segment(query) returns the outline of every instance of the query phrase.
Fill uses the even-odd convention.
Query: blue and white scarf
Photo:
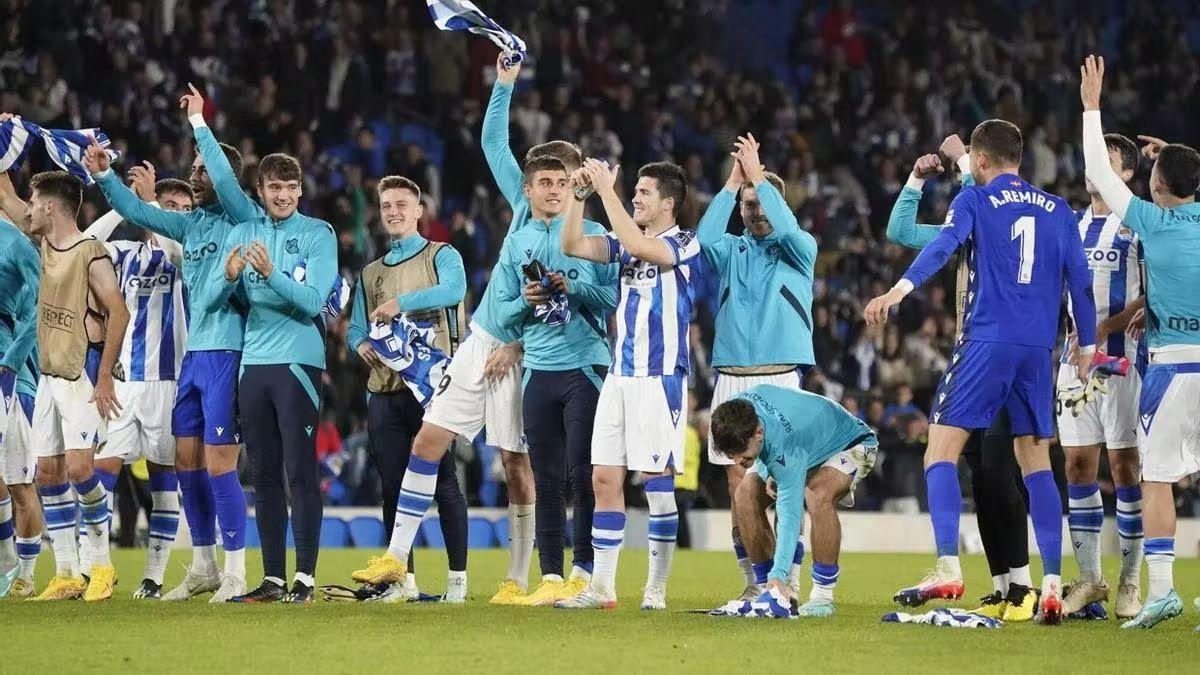
[[[490,41],[506,53],[505,66],[509,68],[525,60],[527,47],[522,39],[501,26],[485,14],[470,0],[427,0],[427,6],[438,29],[450,31],[466,31],[487,37]]]
[[[381,361],[401,376],[408,385],[422,406],[428,405],[437,384],[442,378],[446,367],[450,361],[446,354],[435,346],[434,322],[414,322],[401,314],[390,323],[377,323],[372,326],[368,339]]]
[[[110,142],[107,136],[97,128],[69,130],[45,129],[34,123],[16,116],[0,125],[0,172],[7,172],[19,167],[27,151],[36,139],[41,138],[50,157],[59,167],[83,181],[88,186],[94,182],[83,164],[84,152],[94,138],[107,152],[111,161],[115,161],[120,154],[109,148]]]

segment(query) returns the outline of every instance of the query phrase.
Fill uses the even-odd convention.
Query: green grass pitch
[[[681,610],[713,606],[741,591],[731,554],[683,551],[676,556],[665,614],[638,610],[646,569],[645,551],[626,551],[621,558],[619,609],[609,612],[567,612],[545,608],[491,607],[485,602],[507,569],[506,551],[471,551],[470,602],[463,607],[427,603],[399,605],[318,602],[310,606],[212,606],[201,600],[175,604],[131,600],[144,559],[141,551],[115,551],[120,581],[115,599],[103,604],[0,602],[0,633],[5,639],[4,671],[16,673],[51,667],[60,672],[292,672],[296,673],[433,672],[478,668],[478,672],[622,672],[913,672],[1144,672],[1189,670],[1200,645],[1190,596],[1200,591],[1200,560],[1180,559],[1174,576],[1188,606],[1184,616],[1149,631],[1121,631],[1117,621],[1071,622],[1062,626],[1010,625],[998,630],[969,630],[880,624],[880,617],[893,608],[890,598],[896,588],[916,581],[933,558],[915,555],[850,554],[843,556],[837,613],[832,619],[782,621],[723,619],[684,614]],[[349,584],[349,572],[365,560],[363,551],[345,549],[322,551],[317,582]],[[418,576],[424,592],[439,593],[444,585],[444,556],[440,551],[418,550]],[[971,599],[991,589],[985,563],[978,555],[963,558]],[[169,588],[181,579],[189,553],[176,553],[166,582]],[[51,556],[45,551],[38,571],[39,589],[52,572]],[[246,561],[254,584],[261,561],[253,550]],[[1106,575],[1114,580],[1117,560],[1105,559]]]

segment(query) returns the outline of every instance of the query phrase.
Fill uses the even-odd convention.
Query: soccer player
[[[1029,567],[1027,516],[1024,498],[1018,486],[1020,471],[1015,459],[1008,414],[1002,409],[989,429],[973,431],[963,454],[971,471],[972,491],[975,499],[978,528],[994,584],[993,592],[983,597],[974,612],[1009,622],[1029,621],[1034,617],[1037,601]],[[887,225],[887,237],[893,242],[915,249],[922,249],[935,239],[943,226],[916,224],[916,216],[925,180],[943,172],[942,160],[936,153],[917,158],[908,181],[898,196]],[[956,133],[944,139],[939,151],[959,168],[963,186],[974,185],[966,147]],[[969,266],[960,262],[957,274],[955,305],[960,335],[967,294]],[[929,598],[917,596],[907,596],[901,599],[919,605]]]
[[[711,201],[697,228],[697,236],[706,260],[720,278],[720,304],[717,312],[712,361],[717,372],[712,402],[713,407],[754,386],[767,383],[800,391],[804,375],[814,364],[811,319],[813,271],[817,250],[815,239],[801,228],[784,199],[785,183],[775,174],[764,171],[759,161],[757,141],[750,133],[743,143],[747,149],[748,163],[735,159],[727,184]],[[732,514],[736,511],[736,491],[746,472],[742,466],[715,450],[710,433],[708,458],[711,464],[725,466]],[[762,594],[735,522],[732,534],[737,561],[747,584],[742,599],[751,601]],[[725,233],[735,202],[747,231],[741,236]],[[797,563],[804,550],[797,546]]]
[[[987,120],[973,130],[969,160],[976,186],[964,188],[954,200],[946,224],[891,291],[872,300],[864,311],[869,325],[883,325],[890,309],[939,270],[956,250],[965,245],[965,262],[970,266],[962,333],[936,393],[925,459],[928,500],[938,553],[937,569],[915,587],[901,590],[896,598],[961,597],[964,588],[958,557],[958,530],[962,505],[956,463],[972,430],[988,428],[1002,408],[1008,412],[1017,456],[1030,497],[1030,510],[1044,571],[1040,606],[1045,623],[1061,622],[1061,500],[1050,469],[1048,441],[1054,435],[1050,354],[1057,335],[1059,304],[1065,279],[1075,308],[1080,346],[1077,362],[1081,378],[1087,378],[1095,348],[1094,308],[1084,254],[1070,209],[1064,200],[1032,187],[1017,175],[1024,145],[1018,127],[1001,120]]]
[[[854,486],[872,470],[878,450],[878,441],[870,428],[831,399],[803,391],[766,384],[754,386],[715,407],[710,426],[718,451],[750,470],[740,485],[735,516],[758,580],[769,590],[793,600],[795,591],[788,581],[793,561],[795,544],[802,529],[806,495],[813,520],[813,583],[809,600],[798,609],[801,617],[828,617],[834,613],[833,593],[839,576],[840,526],[836,513],[836,502],[853,493]],[[776,531],[774,537],[766,511],[771,501],[767,486],[768,478],[775,482]],[[823,511],[832,511],[832,517],[820,517]],[[818,523],[827,523],[835,526],[818,528]]]
[[[37,251],[22,230],[4,219],[0,224],[0,395],[3,399],[0,403],[0,505],[0,596],[29,597],[34,591],[34,567],[41,547],[42,513],[34,485],[35,461],[30,435],[38,375],[36,341],[39,264]],[[4,206],[16,209],[6,200]]]
[[[183,248],[176,242],[146,231],[142,241],[109,241],[106,246],[118,275],[118,282],[131,317],[120,359],[127,381],[117,383],[116,393],[124,408],[109,430],[109,442],[95,460],[96,472],[111,494],[122,466],[146,458],[152,501],[149,523],[149,542],[147,560],[141,584],[134,592],[135,599],[161,599],[164,575],[178,527],[179,515],[178,481],[175,471],[175,440],[170,434],[172,407],[176,397],[176,380],[187,342],[186,310],[181,273]],[[135,192],[144,200],[154,202],[169,212],[189,212],[195,206],[191,185],[175,178],[156,182],[152,164],[131,168]],[[85,234],[105,243],[122,220],[120,214],[112,210],[87,228]]]
[[[559,139],[529,149],[523,170],[509,148],[507,114],[518,67],[505,68],[502,53],[497,60],[497,79],[484,122],[482,148],[497,184],[513,209],[513,218],[483,299],[473,315],[470,334],[452,360],[423,420],[402,485],[398,513],[387,554],[369,559],[367,567],[351,575],[359,583],[393,583],[405,579],[404,561],[436,485],[437,467],[456,435],[474,439],[486,422],[488,443],[502,448],[510,495],[509,520],[512,545],[508,576],[490,602],[497,604],[548,604],[576,593],[586,585],[586,578],[578,577],[568,589],[561,577],[564,516],[562,456],[544,458],[534,520],[533,481],[522,430],[529,418],[522,415],[524,393],[521,382],[532,377],[517,368],[530,324],[518,265],[511,262],[510,249],[535,251],[516,242],[515,234],[538,224],[534,237],[556,244],[569,186],[568,165],[574,171],[582,162],[578,147]],[[567,286],[574,307],[601,297],[601,306],[616,307],[615,273],[611,289],[600,280],[588,284],[580,269],[590,274],[590,264],[571,263],[560,253],[565,274],[554,276],[560,288]],[[587,377],[587,370],[577,370],[593,387],[573,402],[577,414],[572,414],[572,448],[578,450],[590,444],[591,420],[600,383]],[[576,555],[590,557],[590,504],[576,500]],[[524,594],[535,529],[544,579],[537,592]],[[571,335],[593,332],[602,340],[604,321],[591,313],[596,325],[582,332],[577,320],[570,323]],[[577,344],[554,351],[561,359],[583,350]],[[590,469],[588,465],[586,487],[573,475],[573,483],[590,498]],[[586,552],[581,551],[581,530],[585,532]],[[588,354],[594,361],[596,349],[589,344]],[[540,261],[552,267],[545,255]],[[564,416],[558,412],[559,427]]]
[[[302,170],[295,158],[279,153],[265,156],[259,164],[257,192],[266,210],[263,214],[234,226],[220,250],[226,258],[223,288],[209,298],[208,311],[230,304],[248,308],[238,402],[254,477],[256,517],[263,553],[264,579],[258,588],[229,601],[255,603],[266,602],[305,603],[313,600],[323,505],[314,433],[319,422],[321,379],[326,365],[325,324],[321,312],[338,273],[337,240],[330,224],[297,212],[302,191]],[[285,472],[296,553],[296,571],[290,592],[286,587],[286,531],[289,515],[284,489]],[[216,183],[222,201],[237,199],[242,189],[235,183]]]
[[[1149,627],[1182,614],[1182,601],[1173,584],[1174,541],[1176,518],[1172,487],[1178,480],[1200,471],[1200,403],[1200,296],[1193,291],[1200,278],[1200,264],[1193,257],[1200,244],[1200,206],[1194,199],[1200,184],[1200,155],[1193,148],[1148,137],[1147,155],[1155,161],[1150,180],[1152,202],[1135,197],[1111,165],[1100,120],[1100,101],[1104,69],[1104,59],[1089,55],[1081,68],[1081,98],[1083,106],[1083,146],[1087,176],[1112,213],[1139,238],[1143,248],[1147,278],[1146,334],[1151,358],[1143,380],[1139,404],[1139,438],[1143,504],[1144,549],[1149,583],[1144,604],[1136,617],[1122,625],[1126,628]]]
[[[681,229],[676,221],[687,196],[687,179],[682,167],[666,162],[650,163],[639,169],[631,218],[616,191],[617,168],[591,158],[574,177],[578,187],[591,185],[600,197],[613,230],[608,236],[583,235],[583,200],[576,198],[570,205],[562,232],[562,250],[568,255],[601,264],[620,263],[620,300],[616,315],[616,337],[612,349],[612,364],[600,393],[592,437],[593,482],[596,504],[592,534],[595,568],[589,585],[573,597],[554,604],[563,609],[596,609],[616,607],[616,570],[625,527],[624,483],[627,471],[641,471],[649,512],[649,568],[641,608],[645,610],[665,610],[667,584],[678,528],[674,475],[682,471],[687,385],[690,362],[687,342],[700,249],[692,232]]]
[[[466,277],[460,253],[447,244],[429,242],[416,231],[422,211],[420,186],[401,175],[381,178],[377,185],[381,222],[392,243],[388,253],[364,267],[360,273],[347,338],[348,345],[368,366],[368,431],[370,452],[382,481],[383,519],[388,532],[394,527],[404,469],[410,461],[413,439],[420,430],[424,409],[402,377],[383,363],[368,339],[372,321],[390,321],[401,312],[413,321],[432,322],[436,336],[435,347],[452,357],[465,334],[465,312],[462,305],[466,290]],[[448,455],[440,461],[434,493],[449,561],[449,570],[444,602],[465,603],[467,590],[467,503],[459,485],[454,458]],[[384,601],[415,600],[417,593],[412,556],[410,551],[404,584],[394,584],[379,598]]]
[[[93,469],[94,454],[105,446],[108,422],[117,418],[122,408],[115,395],[114,374],[119,372],[118,359],[129,318],[106,248],[98,241],[84,236],[75,224],[82,198],[82,181],[64,171],[38,173],[31,180],[32,191],[27,218],[32,234],[41,236],[41,274],[37,331],[41,378],[36,395],[32,429],[35,449],[38,455],[37,478],[56,564],[56,574],[37,600],[47,601],[79,598],[95,602],[111,597],[117,578],[109,553],[109,509],[107,492]],[[86,586],[80,572],[74,526],[77,497],[92,549],[91,579]]]
[[[176,470],[193,548],[193,559],[183,583],[163,596],[163,600],[183,601],[212,591],[210,602],[222,602],[245,592],[245,531],[247,519],[245,497],[236,472],[241,439],[237,415],[237,385],[243,345],[244,319],[239,309],[226,303],[209,308],[209,298],[223,286],[223,262],[219,249],[235,224],[256,217],[263,210],[237,187],[242,160],[236,148],[218,143],[202,117],[203,100],[194,88],[180,101],[194,128],[198,151],[192,165],[190,180],[198,207],[188,212],[173,212],[148,205],[127,188],[110,169],[107,156],[97,148],[85,154],[85,163],[115,211],[131,223],[183,245],[183,278],[189,305],[187,351],[181,363],[171,429],[176,441]],[[216,565],[216,528],[219,524],[225,557],[223,573]],[[218,192],[217,185],[230,186]]]
[[[1100,531],[1103,521],[1103,506],[1097,482],[1101,442],[1105,445],[1116,490],[1117,529],[1121,544],[1122,564],[1114,613],[1121,619],[1136,617],[1141,607],[1139,586],[1142,557],[1142,534],[1140,470],[1137,442],[1138,400],[1141,382],[1138,368],[1130,368],[1125,376],[1107,378],[1107,393],[1098,393],[1082,411],[1058,410],[1059,437],[1065,451],[1070,533],[1081,577],[1064,598],[1064,613],[1071,614],[1091,603],[1108,600],[1109,589],[1101,573]],[[1109,356],[1139,359],[1140,342],[1124,334],[1132,314],[1144,306],[1141,278],[1141,247],[1136,237],[1111,210],[1089,179],[1090,208],[1077,214],[1079,231],[1087,255],[1097,318],[1097,346]],[[1104,140],[1111,168],[1125,184],[1132,180],[1140,161],[1135,142],[1120,134],[1106,134]],[[1069,359],[1070,348],[1065,350],[1058,377],[1058,388],[1084,387]]]

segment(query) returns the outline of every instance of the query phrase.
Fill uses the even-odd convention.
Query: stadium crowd
[[[586,154],[630,166],[668,158],[687,168],[695,196],[681,221],[692,227],[729,172],[728,151],[737,131],[751,128],[762,141],[764,162],[787,181],[786,201],[820,245],[813,309],[816,369],[805,386],[838,400],[881,431],[882,460],[858,507],[915,510],[923,499],[921,463],[929,402],[955,338],[950,276],[904,306],[900,320],[879,333],[867,329],[860,318],[866,301],[884,291],[912,256],[883,238],[889,211],[914,158],[991,116],[1011,120],[1026,131],[1025,175],[1032,183],[1080,203],[1086,199],[1074,78],[1080,55],[1095,45],[1121,63],[1105,101],[1108,124],[1128,135],[1143,133],[1194,145],[1200,140],[1196,103],[1174,92],[1196,92],[1200,7],[1188,2],[1100,2],[1105,11],[1071,12],[1072,2],[940,2],[933,22],[926,8],[881,1],[805,3],[783,0],[664,0],[660,2],[507,0],[491,10],[530,45],[512,115],[515,151],[552,138],[577,139]],[[54,128],[102,127],[123,154],[125,168],[148,159],[161,177],[187,177],[193,136],[176,103],[188,80],[205,92],[217,136],[237,144],[247,162],[242,184],[253,185],[257,158],[276,150],[296,155],[305,169],[303,210],[336,226],[343,275],[350,279],[385,246],[372,181],[389,172],[420,182],[428,199],[420,232],[430,240],[451,242],[462,254],[470,284],[468,306],[480,296],[510,215],[487,170],[477,141],[496,51],[483,40],[468,40],[433,29],[421,0],[162,0],[0,0],[0,107]],[[345,318],[330,333],[319,451],[329,458],[329,501],[375,503],[365,453],[365,367],[345,348]],[[700,319],[692,329],[694,413],[690,473],[702,461],[715,290],[713,281],[702,286]],[[483,447],[459,449],[473,503],[495,501],[492,453]],[[920,221],[940,222],[955,188],[943,179],[926,187]],[[697,502],[717,506],[726,501],[723,473],[700,466]],[[106,207],[98,191],[89,193],[81,219],[91,222]],[[1200,516],[1195,488],[1178,492],[1179,511]],[[1133,192],[1145,195],[1145,176],[1138,176]]]

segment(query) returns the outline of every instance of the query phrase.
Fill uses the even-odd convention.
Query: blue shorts
[[[938,387],[930,422],[971,430],[991,428],[1001,410],[1007,412],[1012,436],[1034,436],[1047,439],[1054,435],[1054,397],[1055,383],[1051,350],[1044,348],[993,342],[968,341],[960,341],[952,354],[951,362]]]
[[[237,387],[241,353],[234,351],[199,351],[186,353],[181,365],[177,394],[172,416],[172,434],[177,437],[203,437],[203,443],[210,445],[232,445],[240,443],[240,431],[237,419]]]

